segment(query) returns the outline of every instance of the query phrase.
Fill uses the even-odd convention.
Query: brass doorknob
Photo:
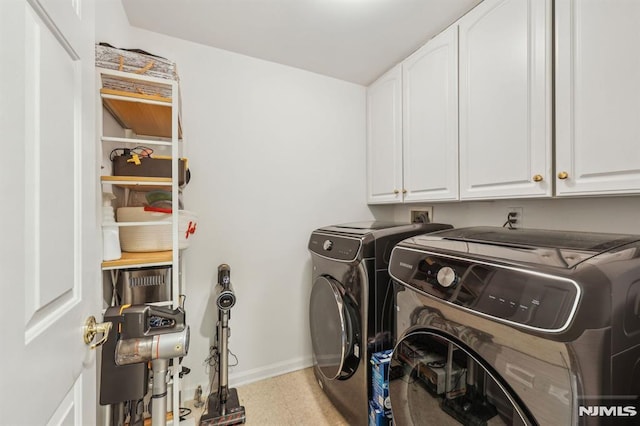
[[[558,173],[558,179],[563,180],[567,179],[569,176],[567,172],[566,171],[562,171]]]
[[[535,182],[539,182],[543,181],[543,176],[539,174],[537,174],[533,176],[532,180]]]
[[[88,345],[93,341],[98,332],[102,334],[102,338],[98,341],[90,346],[90,349],[94,349],[99,346],[103,345],[106,341],[113,324],[110,322],[97,323],[94,316],[90,316],[86,320],[83,333],[84,342]]]

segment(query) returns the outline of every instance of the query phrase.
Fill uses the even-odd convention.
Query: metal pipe
[[[451,384],[453,376],[453,353],[455,349],[453,343],[449,342],[448,347],[447,362],[446,366],[445,383],[445,395],[447,399],[451,398],[450,394],[453,390]]]
[[[219,385],[220,411],[221,415],[226,415],[226,404],[228,397],[228,348],[229,326],[228,328],[229,311],[225,310],[220,311],[220,318],[218,334],[219,338]]]
[[[152,426],[166,426],[167,404],[167,385],[168,363],[168,359],[156,359],[151,362],[153,374],[152,399],[152,412],[151,414]]]
[[[476,377],[475,362],[471,356],[467,356],[467,384],[470,386],[475,388],[476,384]]]

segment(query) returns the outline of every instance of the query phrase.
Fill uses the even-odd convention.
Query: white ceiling
[[[167,35],[314,72],[363,85],[367,85],[445,28],[482,0],[121,0],[131,25]]]

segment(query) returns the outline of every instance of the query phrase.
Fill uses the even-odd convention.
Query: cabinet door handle
[[[397,193],[398,195],[400,191],[398,189],[394,189],[393,193],[397,195]]]
[[[402,192],[404,194],[406,194],[408,191],[405,189],[403,189]]]
[[[533,176],[532,180],[535,182],[539,182],[543,181],[543,176],[539,174],[537,174]]]
[[[567,179],[569,176],[567,172],[566,171],[562,171],[558,173],[558,179],[563,180]]]

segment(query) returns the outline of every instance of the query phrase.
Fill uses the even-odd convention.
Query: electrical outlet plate
[[[416,217],[420,216],[421,214],[425,214],[429,217],[429,222],[433,222],[434,221],[433,216],[433,207],[428,206],[430,207],[426,207],[414,208],[410,209],[410,222],[412,223],[415,221]]]
[[[510,213],[514,213],[517,215],[515,216],[516,222],[511,226],[514,228],[523,228],[524,226],[523,207],[508,207],[505,216],[508,217]]]

